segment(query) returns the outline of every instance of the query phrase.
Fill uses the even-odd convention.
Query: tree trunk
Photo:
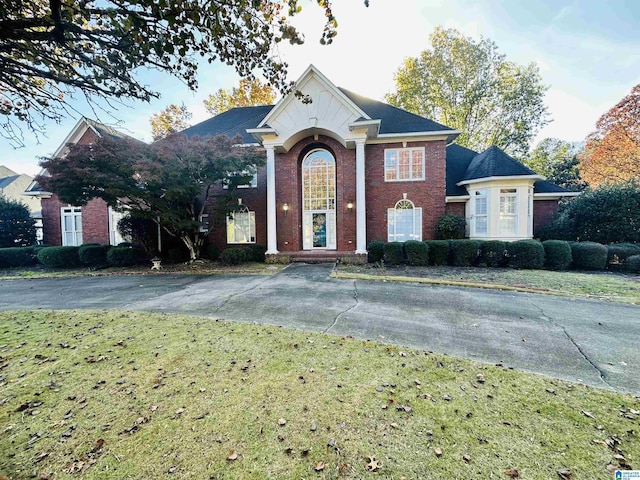
[[[187,235],[182,235],[181,239],[189,251],[190,259],[190,263],[198,259],[200,254],[200,250],[199,246],[191,237]]]

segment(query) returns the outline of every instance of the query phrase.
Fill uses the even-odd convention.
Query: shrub
[[[481,241],[480,243],[478,263],[486,265],[488,267],[503,267],[506,261],[506,242],[495,240]]]
[[[28,207],[21,203],[4,197],[0,194],[0,247],[22,247],[31,245],[36,242],[35,220],[31,216]]]
[[[0,268],[5,268],[24,267],[33,265],[37,262],[32,247],[13,247],[11,248],[0,248]]]
[[[425,242],[428,247],[429,264],[434,265],[446,265],[448,262],[450,249],[449,245],[449,241],[445,240],[429,240]]]
[[[221,262],[228,265],[235,265],[243,263],[247,261],[247,250],[243,248],[234,247],[230,247],[223,250],[220,256]]]
[[[216,260],[219,258],[220,254],[219,248],[216,245],[210,244],[206,246],[205,253],[205,257],[211,260]]]
[[[90,267],[101,267],[107,265],[107,253],[110,247],[109,245],[91,244],[83,244],[78,249],[78,253],[80,261],[83,265]]]
[[[397,265],[401,264],[404,260],[403,249],[403,242],[389,242],[384,245],[384,263],[391,265]]]
[[[376,263],[380,262],[383,258],[384,254],[384,247],[385,243],[379,240],[375,240],[370,242],[367,248],[368,252],[368,263]]]
[[[473,266],[477,259],[478,255],[479,241],[475,240],[452,240],[450,243],[450,248],[451,262],[453,266],[459,266],[464,267]]]
[[[626,259],[625,266],[625,270],[635,273],[640,273],[640,255],[632,255]]]
[[[148,261],[148,257],[143,248],[139,247],[117,246],[109,249],[107,253],[107,260],[109,265],[116,267],[126,267],[144,263]]]
[[[593,242],[575,242],[570,244],[572,253],[573,267],[577,269],[590,270],[602,270],[606,267],[607,259],[607,248],[601,244]]]
[[[457,239],[461,239],[465,238],[466,230],[466,222],[465,218],[457,215],[442,215],[439,220],[436,229],[436,238],[442,240]]]
[[[75,246],[56,246],[52,247],[47,247],[38,251],[37,256],[38,260],[45,266],[51,268],[75,268],[81,266],[79,255],[79,247]]]
[[[265,262],[266,247],[261,245],[251,245],[245,248],[246,252],[247,261],[260,262]]]
[[[545,268],[552,270],[565,270],[569,268],[572,262],[572,257],[571,248],[568,242],[560,240],[549,240],[542,242],[545,254]]]
[[[527,269],[542,269],[544,265],[545,255],[544,248],[540,242],[536,240],[518,240],[520,241],[507,242],[507,264],[510,268]]]
[[[424,266],[428,265],[429,256],[428,255],[428,245],[421,241],[412,240],[405,242],[404,247],[407,260],[410,265],[417,266]]]
[[[620,244],[607,245],[607,267],[613,269],[622,268],[628,257],[640,254],[640,246],[628,243],[620,243]]]

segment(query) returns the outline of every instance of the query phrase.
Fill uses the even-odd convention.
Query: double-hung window
[[[514,187],[513,189],[500,189],[500,205],[499,228],[499,235],[517,235],[518,231],[517,230],[518,221],[517,214],[517,191]]]
[[[245,207],[230,213],[227,217],[227,244],[241,244],[256,243],[255,212],[250,211]]]
[[[394,181],[419,181],[425,179],[425,151],[424,147],[419,147],[415,148],[385,149],[384,155],[385,157],[385,181],[391,182]]]
[[[487,190],[476,190],[474,196],[474,212],[473,217],[474,235],[479,236],[486,236],[488,233],[488,211]]]

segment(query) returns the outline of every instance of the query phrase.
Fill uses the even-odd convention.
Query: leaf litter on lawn
[[[0,476],[47,478],[156,478],[170,473],[173,478],[364,478],[373,474],[386,478],[610,478],[609,468],[640,468],[640,404],[637,398],[511,370],[505,365],[487,365],[370,341],[183,316],[105,311],[36,312],[0,312],[0,389]]]

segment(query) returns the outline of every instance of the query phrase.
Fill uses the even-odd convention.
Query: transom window
[[[61,212],[62,240],[62,246],[78,246],[83,243],[82,236],[82,209],[79,207],[62,207]]]
[[[500,189],[500,205],[499,228],[499,233],[502,235],[517,235],[517,190],[515,189]]]
[[[426,179],[424,170],[425,162],[425,151],[424,147],[419,147],[415,148],[385,149],[385,181],[417,181]]]
[[[488,235],[488,215],[487,194],[487,190],[476,190],[474,197],[474,214],[473,218],[474,230],[475,235]]]
[[[410,240],[422,240],[422,208],[416,208],[411,200],[403,199],[396,203],[395,207],[388,209],[388,241],[404,242]]]
[[[227,244],[241,244],[256,243],[255,216],[255,212],[249,211],[247,207],[243,206],[237,210],[228,214],[227,217]]]

